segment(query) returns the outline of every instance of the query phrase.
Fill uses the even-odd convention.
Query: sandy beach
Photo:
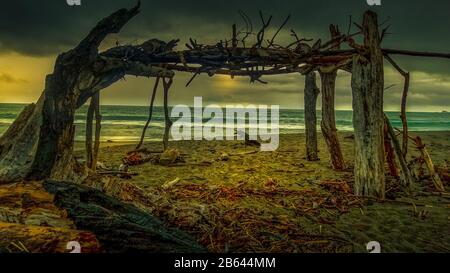
[[[393,200],[381,203],[374,200],[357,198],[352,193],[353,175],[352,171],[353,151],[352,132],[341,132],[340,138],[345,161],[349,167],[347,171],[337,172],[331,169],[325,144],[319,134],[320,161],[308,162],[305,158],[304,135],[281,135],[279,149],[274,152],[260,152],[256,147],[249,147],[238,141],[192,141],[170,142],[170,149],[178,149],[184,161],[167,166],[149,163],[131,167],[128,171],[137,174],[127,181],[152,196],[159,197],[151,204],[139,204],[171,227],[176,227],[192,235],[211,252],[367,252],[366,244],[371,241],[379,241],[386,252],[444,252],[450,250],[450,196],[435,196],[426,192],[432,184],[427,181],[415,183],[415,196],[403,196],[387,180],[387,195]],[[410,134],[422,136],[436,166],[443,166],[446,160],[450,162],[450,132],[421,132]],[[128,152],[134,150],[135,143],[106,143],[102,144],[99,161],[107,168],[117,169]],[[162,151],[162,142],[151,142],[144,145],[149,151]],[[83,158],[83,143],[76,143],[77,157]],[[419,155],[412,144],[409,155]],[[109,177],[114,181],[123,179]]]

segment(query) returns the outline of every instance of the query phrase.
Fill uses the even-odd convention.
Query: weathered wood
[[[52,177],[58,179],[73,178],[73,143],[75,130],[74,123],[74,117],[79,97],[84,90],[91,90],[95,95],[96,91],[93,87],[95,79],[91,66],[97,59],[98,48],[106,36],[111,33],[116,33],[133,17],[139,12],[139,5],[130,10],[122,9],[100,22],[76,48],[60,55],[56,61],[53,74],[47,76],[45,90],[44,89],[45,98],[42,113],[42,124],[37,148],[28,178],[31,180]]]
[[[100,142],[101,128],[102,116],[100,110],[100,93],[98,92],[92,97],[94,101],[95,115],[96,124],[95,135],[95,139],[93,153],[93,157],[92,168],[95,172],[97,166],[98,156],[99,156]]]
[[[86,150],[86,166],[90,169],[95,171],[96,169],[97,162],[100,145],[101,123],[102,118],[100,112],[100,96],[98,91],[91,99],[87,114],[86,121],[86,138],[85,142]],[[93,129],[94,115],[95,117],[95,137],[94,146],[92,141],[93,135]]]
[[[318,152],[317,129],[317,115],[316,111],[317,103],[317,99],[320,92],[317,86],[316,81],[316,72],[311,72],[306,75],[305,79],[304,100],[304,115],[305,123],[306,145],[306,152],[308,161],[315,161],[319,160]]]
[[[389,172],[392,177],[398,178],[399,176],[397,165],[395,159],[395,153],[394,149],[392,145],[392,140],[389,134],[389,130],[387,122],[385,122],[384,131],[384,143],[386,159],[388,166]]]
[[[34,144],[38,140],[39,134],[39,128],[42,121],[39,114],[42,109],[43,101],[43,97],[41,97],[37,103],[29,105],[21,112],[17,118],[0,139],[0,184],[4,183],[20,181],[25,177],[30,167],[35,148]]]
[[[321,125],[322,133],[326,143],[329,153],[332,167],[336,170],[343,170],[346,168],[339,141],[337,132],[335,116],[335,89],[337,74],[337,70],[333,69],[332,71],[322,72],[324,70],[329,70],[325,68],[320,70],[322,90],[322,120]],[[339,31],[336,26],[332,25],[330,27],[331,36],[332,40],[340,36]],[[339,49],[339,44],[337,44],[331,49]]]
[[[401,170],[401,177],[402,185],[406,187],[405,188],[409,190],[415,182],[411,171],[404,156],[399,142],[397,138],[394,130],[387,116],[385,114],[384,119],[385,117],[385,123],[390,139],[392,142],[395,154],[396,154]]]
[[[381,199],[385,197],[384,152],[384,142],[383,135],[384,120],[383,105],[384,81],[383,54],[380,47],[380,38],[376,13],[368,10],[364,15],[362,27],[362,32],[364,36],[364,45],[367,49],[367,55],[362,55],[354,56],[353,61],[352,86],[353,104],[353,120],[355,135],[355,162],[354,167],[355,179],[354,188],[356,195],[373,196]]]
[[[91,100],[86,116],[86,124],[85,137],[86,167],[90,169],[92,169],[93,165],[93,122],[94,118],[95,106],[94,97],[92,97]]]
[[[156,79],[152,93],[152,94],[149,107],[149,113],[148,118],[144,127],[143,130],[140,140],[139,144],[137,145],[136,150],[139,150],[142,146],[143,145],[146,133],[152,119],[153,113],[153,108],[156,95],[160,80],[160,77],[157,77]]]
[[[443,185],[442,181],[439,176],[436,172],[436,170],[430,156],[427,150],[425,145],[422,140],[419,136],[418,136],[414,138],[414,141],[416,146],[420,152],[424,160],[427,167],[428,172],[433,183],[433,184],[438,192],[445,192],[445,188]]]
[[[147,76],[158,76],[173,77],[173,72],[149,65],[133,63],[103,61],[99,64],[98,47],[104,38],[111,33],[116,33],[133,17],[139,12],[139,5],[129,10],[123,8],[101,21],[77,47],[59,56],[56,60],[53,73],[47,76],[45,84],[45,89],[33,111],[26,119],[17,120],[12,127],[17,134],[13,141],[7,141],[5,137],[1,137],[0,144],[4,143],[8,149],[2,149],[0,156],[0,181],[9,182],[26,179],[37,180],[50,177],[57,179],[78,179],[84,176],[84,169],[78,169],[82,172],[73,172],[76,165],[73,155],[73,146],[75,129],[74,124],[75,111],[96,93],[122,78],[127,74]]]
[[[407,99],[409,90],[410,80],[410,73],[403,70],[389,55],[385,55],[385,57],[391,64],[404,78],[404,86],[402,95],[401,106],[401,113],[400,117],[402,122],[402,129],[403,127],[402,134],[403,138],[402,139],[402,147],[403,155],[405,158],[408,152],[408,140],[409,138],[408,125],[406,109]]]
[[[95,234],[101,244],[103,249],[108,253],[176,253],[207,252],[204,248],[196,242],[196,240],[187,234],[179,230],[165,227],[163,223],[156,218],[130,204],[124,203],[115,198],[106,195],[98,190],[88,187],[69,182],[57,181],[46,181],[42,184],[48,192],[54,195],[54,204],[58,207],[67,211],[67,215],[75,224],[78,229],[83,230],[90,231]]]
[[[168,102],[168,99],[169,91],[173,83],[173,79],[171,78],[167,79],[163,78],[164,99],[164,106],[165,126],[164,135],[163,139],[164,151],[166,151],[168,147],[170,132],[170,130],[173,124],[170,118]]]

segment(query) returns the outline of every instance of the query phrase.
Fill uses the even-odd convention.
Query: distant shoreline
[[[142,108],[148,108],[148,105],[131,105],[109,104],[102,104],[101,107],[121,107]],[[450,113],[450,108],[449,110],[445,110],[425,111],[408,111],[407,113],[438,113]],[[0,103],[0,107],[2,105],[4,105],[27,106],[28,105],[35,102],[32,102],[28,103]],[[304,111],[304,109],[302,108],[298,108],[280,107],[280,110],[295,111]],[[351,109],[336,109],[336,111],[345,112],[353,112],[353,110]],[[400,110],[392,111],[393,110],[384,111],[387,113],[400,113]],[[164,107],[163,106],[163,105],[155,105],[155,107],[160,108]],[[321,112],[321,108],[319,108],[315,109],[319,112]],[[81,107],[83,108],[87,108],[87,104]],[[190,105],[186,105],[192,108],[194,106]]]

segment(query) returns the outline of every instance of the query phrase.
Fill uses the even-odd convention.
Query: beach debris
[[[181,152],[177,149],[168,149],[160,155],[159,162],[160,165],[165,166],[166,166],[177,163],[184,163],[185,161],[182,156]]]
[[[220,156],[219,160],[222,161],[229,161],[231,159],[229,154],[227,153],[222,153]]]
[[[137,173],[126,172],[122,171],[112,170],[113,171],[108,171],[98,172],[98,174],[103,175],[111,175],[116,176],[123,179],[130,179],[134,176],[136,176],[139,174]]]
[[[162,189],[166,190],[172,187],[177,184],[177,183],[181,181],[181,179],[177,177],[175,180],[167,182],[162,185]]]
[[[246,131],[238,130],[237,133],[237,135],[244,138],[245,142],[244,141],[245,146],[261,147],[261,143],[256,140],[252,139],[251,138],[248,133],[244,132]]]
[[[323,232],[318,234],[306,233],[304,229],[299,223],[296,216],[303,216],[322,225],[333,223],[338,216],[352,207],[360,207],[362,203],[359,199],[341,191],[334,193],[318,188],[307,187],[302,189],[292,189],[284,187],[273,177],[263,181],[263,188],[256,188],[248,181],[243,181],[233,186],[225,185],[211,186],[206,183],[177,183],[166,190],[159,192],[161,196],[167,197],[172,205],[164,208],[158,207],[158,203],[152,205],[156,207],[154,213],[167,220],[170,224],[179,228],[188,230],[198,238],[200,243],[208,248],[210,252],[221,253],[226,249],[239,252],[254,251],[264,251],[273,253],[291,251],[314,251],[333,252],[337,249],[343,249],[349,245],[345,239],[338,236],[331,236]],[[284,211],[280,214],[271,214],[267,209],[267,202],[271,207]],[[248,197],[252,200],[251,204],[247,205]],[[327,216],[322,215],[322,211],[327,211]]]
[[[265,188],[266,188],[273,192],[274,191],[276,191],[278,185],[278,181],[274,179],[270,178],[265,182]]]
[[[427,150],[425,145],[423,144],[422,139],[418,136],[414,138],[413,139],[413,140],[417,148],[420,152],[424,161],[433,184],[437,191],[441,192],[445,192],[445,189],[441,180],[439,176],[436,172],[436,170],[429,154]]]
[[[160,160],[159,159],[160,156],[158,152],[149,151],[146,149],[139,149],[141,150],[132,151],[128,153],[126,157],[122,159],[123,164],[130,166],[134,166],[141,165],[148,162],[156,163]]]
[[[43,184],[45,190],[55,196],[55,205],[61,209],[67,210],[70,217],[76,224],[78,229],[89,231],[95,234],[98,239],[102,243],[102,247],[105,251],[110,253],[127,252],[140,252],[144,253],[159,252],[167,253],[182,252],[204,252],[203,247],[199,245],[195,239],[186,233],[176,228],[167,228],[159,219],[145,211],[106,194],[99,190],[69,182],[59,181],[45,181]]]
[[[343,181],[323,181],[319,183],[320,186],[332,192],[336,192],[351,193],[352,191],[350,187],[347,182]]]
[[[243,156],[247,155],[256,154],[260,151],[256,150],[253,150],[255,151],[249,151],[243,152],[232,154],[229,155],[231,156]]]
[[[108,166],[103,162],[98,161],[96,164],[96,169],[99,170],[111,170],[111,167]]]
[[[437,168],[438,175],[439,175],[443,183],[450,184],[450,166],[448,161],[446,160],[445,160],[441,167]]]
[[[429,216],[429,211],[425,210],[421,210],[418,215],[418,218],[422,220],[426,220]]]
[[[124,172],[128,172],[129,166],[130,165],[125,164],[121,164],[119,167],[119,171]]]

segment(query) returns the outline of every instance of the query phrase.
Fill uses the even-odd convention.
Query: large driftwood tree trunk
[[[364,46],[367,50],[367,54],[354,56],[353,61],[352,83],[353,103],[353,119],[355,134],[355,194],[359,195],[372,196],[384,199],[385,193],[384,154],[384,122],[383,103],[384,81],[383,55],[380,46],[380,35],[378,30],[377,15],[373,12],[369,11],[365,13],[362,27],[362,31],[364,36]]]
[[[62,179],[77,179],[83,172],[74,172],[76,165],[73,156],[73,148],[75,128],[74,123],[75,111],[96,93],[122,78],[127,74],[139,76],[159,76],[173,77],[173,72],[140,63],[134,63],[124,59],[112,60],[100,57],[97,49],[109,33],[117,33],[133,17],[139,12],[139,5],[130,10],[122,9],[101,21],[77,47],[58,56],[54,68],[54,72],[46,77],[45,89],[38,102],[25,108],[9,129],[0,139],[0,183],[6,183],[25,179],[36,180],[45,178]]]
[[[322,95],[322,120],[321,125],[322,133],[326,143],[330,156],[332,168],[336,170],[343,170],[346,168],[339,141],[337,132],[335,116],[335,89],[337,74],[337,70],[335,70],[323,72],[328,69],[321,69],[320,77],[321,75]],[[336,26],[332,25],[330,27],[331,38],[335,39],[340,36],[339,31]],[[337,45],[332,49],[339,49],[339,45]]]
[[[320,92],[317,86],[316,81],[316,72],[311,72],[306,75],[305,81],[304,98],[304,113],[305,123],[306,141],[306,145],[307,161],[315,161],[319,160],[318,152],[317,131],[317,115],[316,113],[317,99]]]

